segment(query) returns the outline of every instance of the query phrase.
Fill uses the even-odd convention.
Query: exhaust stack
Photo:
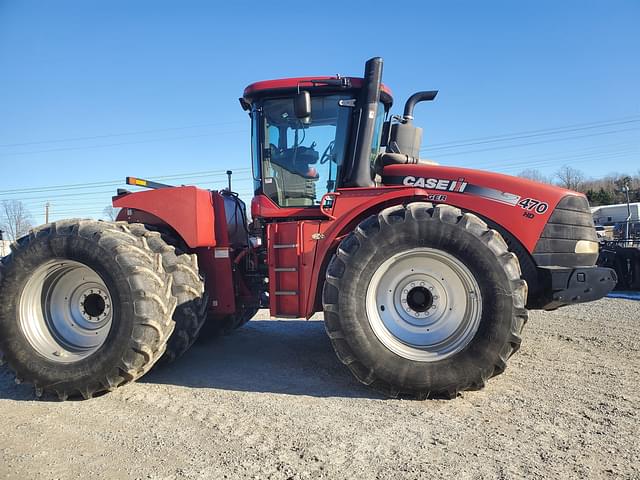
[[[343,186],[348,187],[370,187],[374,186],[371,164],[371,149],[380,96],[383,61],[379,56],[366,61],[363,86],[356,104],[355,120],[358,124],[356,142],[353,152],[350,167]]]
[[[423,101],[430,101],[434,100],[438,92],[436,91],[422,91],[411,95],[405,104],[403,116],[399,118],[399,122],[391,124],[391,129],[387,151],[390,153],[402,154],[416,160],[408,163],[417,163],[419,156],[419,152],[422,140],[423,129],[419,127],[414,126],[412,122],[414,118],[413,113],[416,104]]]

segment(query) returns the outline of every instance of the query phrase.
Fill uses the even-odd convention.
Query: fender
[[[183,186],[157,189],[125,194],[113,197],[112,202],[114,207],[122,209],[118,215],[117,220],[132,222],[139,222],[160,225],[165,224],[171,227],[184,241],[190,248],[205,247],[215,247],[218,243],[216,239],[216,231],[226,233],[226,222],[223,228],[214,228],[216,217],[214,213],[214,198],[212,192],[191,186]],[[223,212],[221,220],[225,221]]]

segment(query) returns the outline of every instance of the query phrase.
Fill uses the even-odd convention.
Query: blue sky
[[[47,2],[0,0],[0,199],[22,198],[40,224],[45,201],[52,203],[52,217],[99,216],[119,180],[128,175],[153,178],[175,176],[166,183],[195,183],[212,189],[224,186],[224,169],[234,168],[237,188],[247,199],[249,194],[249,123],[237,100],[246,85],[256,80],[292,76],[334,74],[361,75],[365,59],[378,55],[385,59],[384,80],[394,92],[396,113],[411,92],[426,89],[440,89],[437,101],[416,108],[416,122],[424,127],[425,156],[442,163],[495,170],[512,174],[531,166],[551,175],[561,164],[571,163],[592,177],[612,172],[636,173],[640,168],[640,2],[634,1],[332,2],[65,1]],[[486,143],[486,137],[531,131],[514,140]],[[43,186],[100,183],[85,189],[71,188],[43,191]],[[565,127],[561,131],[537,132]]]

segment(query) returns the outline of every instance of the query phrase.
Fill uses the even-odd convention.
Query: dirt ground
[[[384,399],[358,384],[335,358],[320,321],[270,321],[263,315],[231,336],[198,344],[174,365],[153,371],[137,383],[90,401],[35,400],[30,387],[14,384],[13,377],[4,367],[0,369],[0,478],[40,479],[131,478],[256,478],[260,479],[355,478],[405,479],[436,478],[640,478],[640,380],[640,301],[605,299],[595,303],[565,308],[555,312],[533,312],[526,328],[523,346],[504,374],[493,379],[483,391],[466,393],[452,401],[405,401]]]

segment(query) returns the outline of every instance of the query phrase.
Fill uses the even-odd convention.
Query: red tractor
[[[550,309],[601,298],[613,288],[617,279],[612,269],[595,267],[599,245],[587,201],[582,194],[505,175],[446,166],[419,159],[422,131],[412,123],[417,102],[433,100],[437,91],[415,93],[407,100],[402,116],[390,116],[392,92],[381,83],[382,59],[367,61],[364,77],[307,77],[258,82],[247,87],[240,102],[251,118],[254,198],[249,222],[243,202],[231,190],[211,191],[189,186],[173,187],[128,177],[128,183],[151,188],[135,193],[120,189],[112,204],[121,209],[118,221],[64,220],[41,226],[16,242],[0,267],[0,350],[18,380],[33,384],[38,395],[44,392],[88,398],[136,380],[160,360],[174,360],[192,345],[203,326],[209,332],[233,330],[248,321],[261,306],[268,306],[273,317],[306,317],[323,311],[326,330],[340,361],[362,382],[392,397],[453,397],[460,391],[482,388],[488,379],[504,371],[508,358],[518,349],[528,309]]]

